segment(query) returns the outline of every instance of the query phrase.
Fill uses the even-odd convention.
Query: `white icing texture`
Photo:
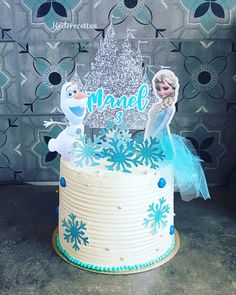
[[[173,241],[173,235],[170,234],[170,228],[174,226],[173,191],[173,178],[171,166],[162,167],[158,170],[150,169],[144,166],[134,169],[133,173],[126,173],[106,170],[100,166],[93,167],[75,168],[71,162],[61,158],[61,176],[65,185],[60,187],[59,214],[59,239],[61,247],[72,257],[86,263],[106,267],[117,267],[127,265],[133,265],[145,263],[162,255],[170,248]],[[79,249],[73,249],[74,242],[71,238],[65,239],[65,234],[70,234],[65,224],[70,225],[72,215],[76,216],[74,222],[78,221],[77,228],[82,224],[78,245]],[[164,184],[164,187],[159,187],[158,182]],[[78,230],[71,233],[76,235]],[[87,242],[82,239],[87,238]]]

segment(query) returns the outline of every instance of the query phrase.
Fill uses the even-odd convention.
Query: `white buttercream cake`
[[[175,245],[174,222],[174,210],[173,205],[174,183],[171,165],[165,166],[156,170],[141,165],[132,169],[132,173],[127,173],[116,171],[110,171],[101,166],[91,166],[80,168],[75,167],[72,161],[61,158],[59,202],[59,217],[58,234],[56,240],[58,249],[65,258],[74,264],[85,268],[103,272],[125,272],[131,270],[139,270],[154,265],[170,255]]]

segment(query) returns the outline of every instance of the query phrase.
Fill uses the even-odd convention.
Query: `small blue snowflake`
[[[131,148],[134,153],[134,147],[133,142],[131,138],[131,134],[124,124],[118,126],[113,122],[108,121],[107,123],[106,121],[106,128],[101,130],[100,129],[101,142],[101,146],[102,152],[101,150],[100,156],[103,158],[109,157],[111,154],[109,150],[114,148],[114,142],[117,142],[117,148],[122,149],[122,153],[128,146],[130,150],[131,153]]]
[[[93,142],[90,136],[86,142],[86,136],[84,135],[80,135],[79,139],[74,143],[72,152],[71,153],[73,159],[75,164],[77,167],[81,167],[89,165],[94,166],[98,165],[100,164],[94,160],[96,160],[100,158],[101,145],[99,145],[101,137],[100,136],[96,137],[96,134],[93,139]]]
[[[116,136],[116,137],[119,141],[121,145],[122,144],[124,145],[130,142],[131,140],[131,136],[132,136],[130,132],[128,131],[130,130],[120,129]]]
[[[135,146],[136,148],[136,159],[138,164],[143,164],[147,166],[149,166],[154,169],[158,168],[157,162],[159,161],[157,160],[162,160],[164,159],[164,155],[162,151],[159,152],[159,145],[157,139],[150,137],[150,144],[148,140],[146,140],[140,143],[138,142],[137,141]]]
[[[107,158],[107,161],[114,163],[105,167],[109,170],[113,170],[122,171],[128,173],[132,172],[126,168],[132,168],[131,164],[135,165],[136,167],[137,163],[137,162],[134,156],[133,147],[133,142],[128,143],[125,147],[123,144],[119,144],[119,140],[112,139],[110,143],[110,147],[104,153]]]
[[[68,242],[73,243],[73,247],[72,247],[75,251],[80,250],[79,244],[80,245],[83,243],[85,246],[89,244],[88,238],[84,236],[87,229],[85,226],[85,223],[82,221],[81,220],[79,225],[79,223],[76,219],[76,217],[72,212],[69,216],[68,223],[65,218],[62,221],[62,227],[64,227],[64,231],[67,233],[64,233],[64,240]]]
[[[160,200],[159,198],[159,205],[157,204],[152,203],[149,207],[148,212],[150,212],[147,219],[146,217],[144,220],[144,224],[147,229],[148,226],[152,228],[152,233],[153,235],[157,233],[158,229],[160,229],[166,227],[167,223],[167,213],[169,213],[170,209],[169,205],[165,205],[163,204],[167,201],[166,200],[165,198],[161,198]]]
[[[100,132],[100,136],[103,138],[102,143],[104,147],[105,148],[109,148],[110,144],[113,139],[119,141],[119,145],[121,145],[126,146],[131,140],[131,136],[132,136],[128,129],[126,128],[124,124],[118,126],[113,122],[109,122],[106,122],[106,128],[101,130]]]

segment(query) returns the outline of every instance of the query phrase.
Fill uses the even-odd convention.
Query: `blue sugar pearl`
[[[64,177],[61,177],[60,180],[60,184],[62,187],[66,187],[66,181]]]
[[[172,224],[170,227],[170,235],[173,235],[175,230],[174,226]]]
[[[158,182],[158,187],[161,188],[165,187],[166,183],[166,180],[164,178],[160,178]]]
[[[55,211],[57,215],[59,212],[59,207],[56,207]]]

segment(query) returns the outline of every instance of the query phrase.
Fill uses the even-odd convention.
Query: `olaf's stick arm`
[[[53,121],[51,118],[50,121],[44,121],[44,124],[43,124],[45,128],[47,128],[52,125],[57,125],[55,124],[59,125],[62,125],[67,126],[67,123],[60,122],[58,121]]]

